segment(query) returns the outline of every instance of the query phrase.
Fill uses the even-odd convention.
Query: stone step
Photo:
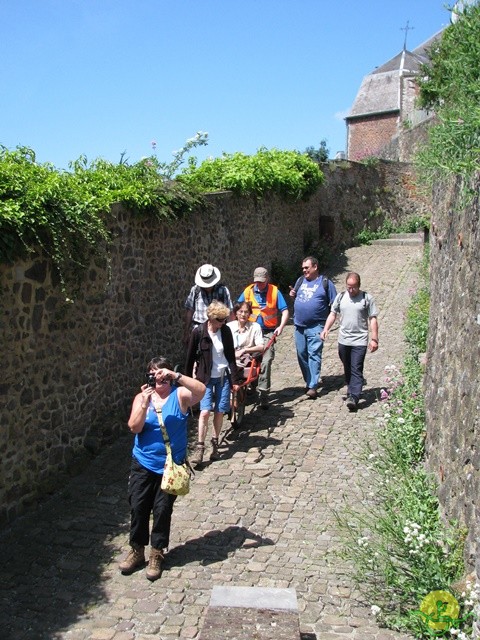
[[[423,232],[419,233],[406,233],[392,234],[387,238],[374,240],[372,243],[374,245],[388,245],[393,246],[410,245],[408,246],[416,245],[420,245],[424,243],[424,236]]]
[[[199,640],[253,640],[300,640],[300,631],[298,607],[295,589],[287,588],[238,587],[226,586],[214,586],[212,592],[209,606]]]

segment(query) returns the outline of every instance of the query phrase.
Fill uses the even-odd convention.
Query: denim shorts
[[[226,413],[230,411],[230,385],[228,377],[225,375],[223,378],[223,386],[221,378],[211,378],[206,387],[206,392],[200,403],[200,410],[204,410],[213,411],[221,413]]]

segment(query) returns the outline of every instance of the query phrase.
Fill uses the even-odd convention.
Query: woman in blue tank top
[[[162,419],[169,437],[174,461],[180,464],[184,462],[187,452],[187,413],[189,408],[199,402],[205,394],[205,385],[196,379],[174,372],[168,360],[163,357],[156,357],[147,364],[147,384],[142,385],[141,390],[135,397],[128,423],[131,432],[135,435],[128,489],[128,495],[131,511],[131,520],[129,541],[131,549],[126,558],[119,566],[122,573],[128,575],[145,564],[145,545],[151,545],[146,577],[152,581],[161,576],[161,563],[168,547],[173,506],[176,496],[168,494],[161,490],[161,483],[166,457],[166,449],[157,411],[161,410]],[[149,533],[150,514],[153,514],[153,526]]]

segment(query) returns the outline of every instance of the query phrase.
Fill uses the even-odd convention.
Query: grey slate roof
[[[440,38],[442,34],[444,29],[442,29],[432,36],[426,41],[413,50],[413,53],[420,56],[426,60],[424,61],[428,61],[429,56],[428,55],[428,51],[433,44]]]
[[[363,116],[400,111],[400,77],[405,76],[412,76],[418,74],[421,64],[428,62],[427,50],[440,35],[441,31],[412,51],[404,50],[363,78],[363,80],[346,121]]]

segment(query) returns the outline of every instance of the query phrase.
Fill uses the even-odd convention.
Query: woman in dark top
[[[214,411],[213,428],[214,434],[211,440],[212,448],[210,460],[218,460],[218,440],[223,422],[223,417],[230,409],[230,392],[232,384],[236,385],[241,382],[241,375],[236,364],[233,337],[230,329],[226,326],[226,322],[230,315],[230,311],[228,307],[217,301],[213,301],[207,308],[207,321],[193,330],[190,338],[185,369],[188,376],[193,374],[193,370],[196,363],[195,377],[206,385],[206,392],[200,404],[200,413],[198,427],[198,441],[196,449],[191,459],[192,464],[200,464],[203,460],[205,448],[205,439],[207,432],[210,413]]]

